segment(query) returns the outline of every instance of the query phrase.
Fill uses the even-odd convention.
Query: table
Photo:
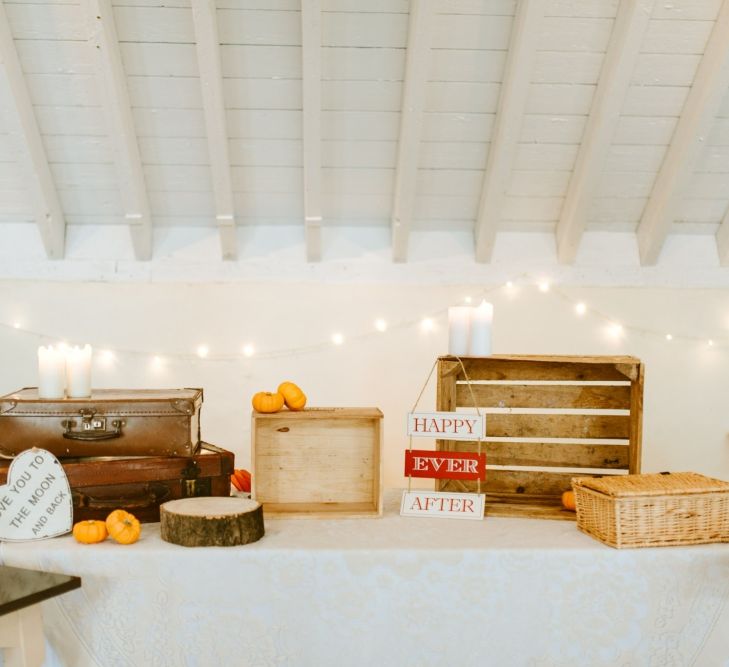
[[[42,615],[39,603],[63,593],[80,587],[82,581],[77,577],[5,566],[0,566],[0,648],[5,648],[5,657],[4,664],[8,667],[40,667],[44,659],[44,639]]]
[[[1,561],[84,576],[84,588],[45,604],[46,634],[58,664],[74,666],[207,666],[211,665],[319,667],[484,665],[545,667],[590,666],[729,666],[729,545],[629,550],[613,550],[580,533],[572,522],[489,518],[482,522],[399,517],[396,496],[390,493],[381,519],[337,520],[267,520],[267,535],[255,544],[231,548],[185,548],[162,542],[156,524],[146,524],[139,543],[124,547],[110,541],[97,545],[78,545],[68,536],[41,543],[7,543],[0,550]]]

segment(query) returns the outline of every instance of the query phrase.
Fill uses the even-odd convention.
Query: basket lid
[[[689,472],[678,472],[676,473],[660,473],[646,474],[616,475],[601,477],[581,477],[573,478],[572,483],[578,486],[589,488],[613,497],[667,495],[693,493],[708,493],[729,490],[729,482],[713,479],[697,473]]]

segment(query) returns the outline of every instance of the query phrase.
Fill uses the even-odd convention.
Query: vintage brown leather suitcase
[[[202,389],[135,390],[113,389],[93,390],[91,398],[75,399],[39,399],[37,388],[26,388],[0,398],[0,456],[13,456],[28,448],[36,447],[48,450],[58,457],[115,456],[190,456],[197,450],[200,442],[200,409],[203,399]]]
[[[203,442],[196,455],[187,457],[136,457],[132,458],[100,457],[61,460],[72,490],[74,522],[89,519],[104,520],[114,509],[124,509],[132,513],[142,522],[159,522],[159,507],[161,503],[174,499],[197,496],[229,496],[231,491],[230,477],[234,467],[234,453]],[[0,484],[6,483],[10,460],[0,460]]]

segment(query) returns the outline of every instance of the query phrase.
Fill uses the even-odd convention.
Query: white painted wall
[[[313,406],[379,406],[385,413],[387,486],[402,485],[403,421],[437,355],[446,351],[446,334],[443,318],[431,335],[422,334],[416,325],[393,326],[386,334],[373,333],[372,322],[377,315],[393,324],[414,322],[484,288],[485,282],[432,284],[416,267],[410,269],[411,280],[377,278],[377,270],[355,282],[306,280],[309,269],[301,265],[298,280],[186,284],[180,281],[148,282],[0,281],[0,321],[11,327],[0,327],[0,393],[36,383],[36,336],[11,328],[16,320],[28,329],[76,342],[90,342],[98,348],[141,350],[143,355],[120,354],[113,368],[95,368],[96,387],[204,386],[203,431],[206,440],[235,451],[239,467],[249,466],[249,399],[256,390],[275,388],[280,381],[290,379],[302,384]],[[577,319],[570,303],[555,291],[545,295],[526,283],[510,294],[501,288],[491,296],[496,308],[495,353],[636,354],[647,363],[644,460],[645,471],[692,470],[729,479],[729,411],[726,407],[729,383],[729,294],[726,290],[642,287],[562,287],[563,292],[629,325],[658,332],[659,336],[630,330],[620,342],[605,335],[605,322],[593,316]],[[252,341],[261,353],[327,342],[335,329],[348,337],[345,345],[274,358],[256,358],[233,361],[170,360],[161,372],[151,369],[150,355],[169,353],[192,354],[199,343],[209,344],[212,354],[239,351],[243,343]],[[727,337],[727,346],[707,347],[705,339]],[[434,406],[434,384],[423,399],[423,407]],[[669,343],[662,336],[668,331],[676,337]]]

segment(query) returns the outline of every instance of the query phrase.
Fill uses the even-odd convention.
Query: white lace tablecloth
[[[360,666],[522,666],[644,667],[729,665],[729,545],[615,551],[578,532],[572,522],[488,518],[479,522],[398,517],[396,497],[391,496],[384,518],[365,520],[267,520],[265,537],[257,544],[232,548],[182,548],[160,541],[158,524],[145,525],[142,540],[135,545],[79,545],[69,536],[43,542],[0,545],[0,562],[82,576],[82,588],[43,604],[50,665],[238,667],[278,665],[295,667]]]

